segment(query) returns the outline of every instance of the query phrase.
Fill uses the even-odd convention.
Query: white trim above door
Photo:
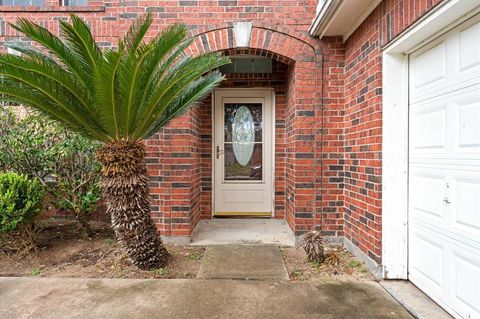
[[[213,216],[262,216],[269,217],[273,215],[273,151],[274,147],[273,100],[273,90],[257,89],[218,89],[214,91],[213,108],[213,147],[212,151],[213,159]]]

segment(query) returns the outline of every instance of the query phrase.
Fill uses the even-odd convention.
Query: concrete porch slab
[[[283,246],[295,246],[295,240],[294,235],[285,220],[265,219],[230,219],[201,220],[197,226],[191,240],[191,245],[214,245],[237,244],[263,244]]]
[[[217,245],[208,247],[204,255],[197,277],[197,279],[230,279],[261,280],[288,280],[289,278],[279,246],[253,245]]]

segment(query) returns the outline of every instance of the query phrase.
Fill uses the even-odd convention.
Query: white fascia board
[[[333,16],[335,13],[337,8],[341,4],[342,0],[326,0],[318,4],[320,5],[317,9],[317,14],[309,30],[309,31],[312,36],[317,36],[322,37],[324,32],[327,28],[331,21]]]
[[[326,0],[319,3],[317,15],[312,24],[309,31],[312,36],[318,36],[320,39],[324,36],[342,36],[344,42],[351,35],[382,1],[383,0],[354,0]]]

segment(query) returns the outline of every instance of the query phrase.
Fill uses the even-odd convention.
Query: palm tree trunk
[[[102,165],[102,176],[101,185],[106,203],[107,211],[111,214],[112,226],[118,239],[123,245],[134,264],[141,269],[148,270],[164,267],[167,263],[170,255],[163,245],[162,241],[150,215],[148,183],[148,176],[145,161],[145,150],[142,143],[127,141],[117,141],[104,145],[97,153],[97,157]]]

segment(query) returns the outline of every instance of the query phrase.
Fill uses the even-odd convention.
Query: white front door
[[[214,94],[214,147],[213,151],[214,163],[214,216],[233,215],[272,216],[273,199],[272,166],[272,99],[273,91],[269,90],[244,89],[217,89]]]
[[[463,24],[410,55],[410,73],[409,196],[409,279],[457,318],[480,318],[480,18],[478,17]]]

